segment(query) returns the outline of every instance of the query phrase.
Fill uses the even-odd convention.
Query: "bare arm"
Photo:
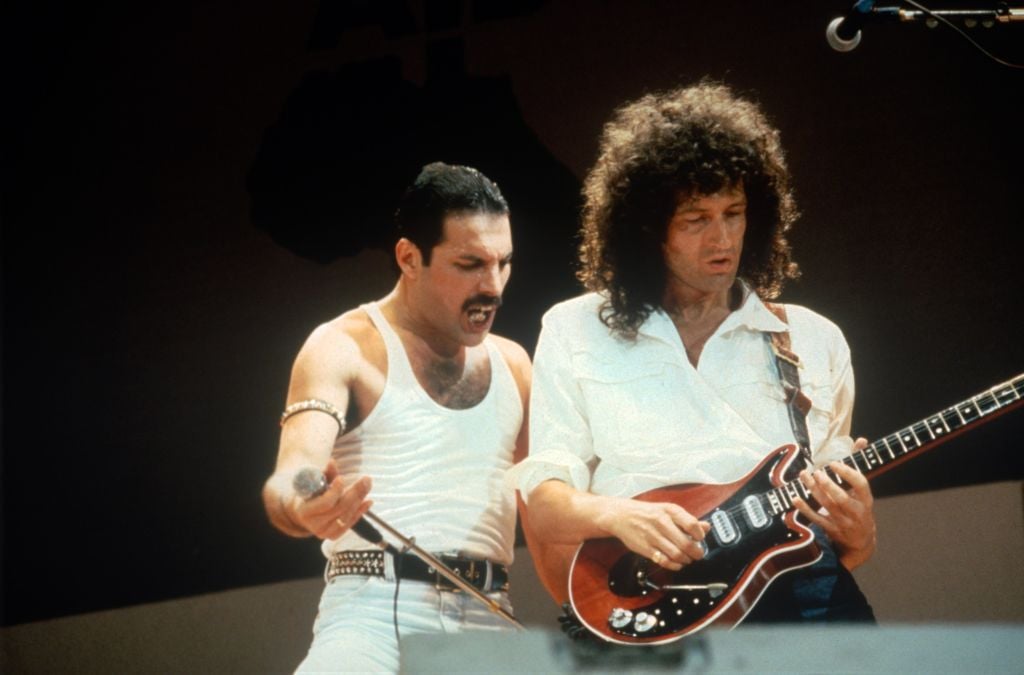
[[[550,479],[536,487],[529,496],[529,509],[536,531],[544,533],[545,540],[551,543],[578,544],[587,538],[616,537],[631,550],[645,557],[655,559],[664,555],[660,565],[677,571],[687,564],[704,556],[698,542],[702,541],[710,525],[697,519],[680,506],[670,503],[654,503],[625,498],[597,495],[580,491],[560,481]]]
[[[338,422],[331,416],[317,411],[307,411],[289,418],[282,428],[278,456],[275,470],[262,489],[264,505],[271,523],[281,531],[293,537],[316,536],[322,538],[338,538],[373,504],[366,498],[371,486],[370,478],[362,477],[346,486],[331,460],[331,452],[339,432]],[[344,412],[349,404],[351,384],[356,376],[361,353],[356,341],[336,325],[328,324],[315,330],[298,355],[293,369],[286,403],[312,399],[325,401]],[[328,489],[320,496],[307,500],[296,495],[292,482],[297,471],[307,467],[322,469],[328,482]]]

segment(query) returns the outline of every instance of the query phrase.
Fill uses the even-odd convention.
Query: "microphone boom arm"
[[[1024,21],[1024,8],[1012,8],[1003,6],[986,9],[935,9],[929,10],[907,9],[900,7],[879,7],[874,9],[872,13],[883,14],[893,14],[899,17],[900,21],[907,22],[926,20],[930,18],[943,18],[949,20],[962,19],[966,21],[988,21],[1006,23]]]

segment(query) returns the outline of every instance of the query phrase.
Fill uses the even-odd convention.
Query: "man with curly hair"
[[[816,565],[775,578],[745,621],[874,621],[873,613],[848,572],[871,557],[876,543],[871,490],[862,474],[836,461],[867,442],[849,438],[854,392],[849,350],[841,331],[827,319],[803,307],[770,305],[786,281],[799,275],[785,236],[797,216],[779,135],[758,107],[720,84],[707,83],[644,97],[619,109],[603,131],[599,158],[586,179],[579,276],[590,293],[555,306],[545,316],[536,352],[531,402],[530,457],[515,470],[517,485],[528,504],[529,539],[539,558],[551,562],[587,539],[616,537],[630,550],[659,566],[675,571],[703,557],[711,526],[675,503],[631,499],[657,487],[691,483],[727,484],[744,476],[777,447],[794,442],[799,422],[790,418],[771,337],[781,335],[798,359],[801,399],[811,401],[804,417],[811,455],[800,475],[820,509],[796,498],[795,505],[812,525],[824,553]],[[540,571],[547,587],[559,601],[566,599],[567,566],[549,565]],[[827,465],[847,485],[845,490],[822,470]]]

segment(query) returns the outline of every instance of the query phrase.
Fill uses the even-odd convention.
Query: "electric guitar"
[[[794,475],[803,467],[797,445],[785,445],[773,451],[746,476],[730,484],[684,484],[655,489],[634,498],[650,502],[673,502],[712,525],[703,542],[705,557],[674,573],[627,549],[617,538],[586,540],[578,549],[571,565],[569,583],[570,601],[581,623],[604,640],[627,644],[654,644],[674,641],[712,625],[731,627],[740,623],[779,574],[812,564],[822,557],[811,530],[792,505],[797,496],[814,504],[810,493]],[[1014,378],[874,442],[841,461],[866,476],[874,476],[961,433],[1019,406],[1024,400],[1024,373]],[[833,472],[826,470],[832,479],[843,484]]]

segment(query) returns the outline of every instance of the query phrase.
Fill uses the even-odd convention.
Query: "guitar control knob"
[[[618,629],[627,626],[633,620],[633,613],[628,610],[620,608],[614,608],[611,613],[608,620],[610,625],[614,628]]]
[[[640,612],[636,614],[634,627],[637,632],[646,632],[655,626],[657,622],[657,618],[652,614],[645,612]]]

